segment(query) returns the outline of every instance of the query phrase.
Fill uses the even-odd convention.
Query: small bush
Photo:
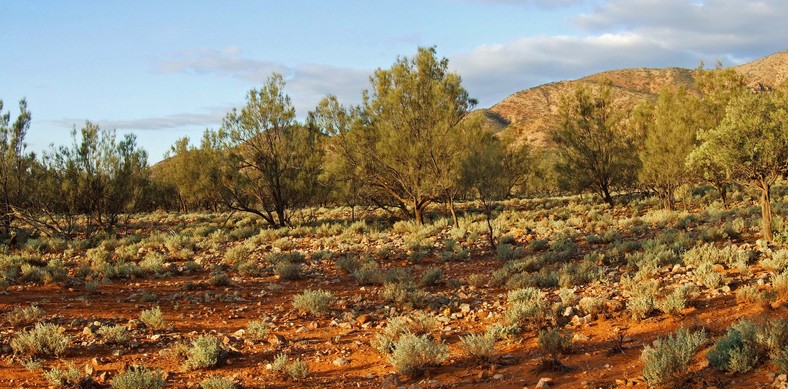
[[[319,316],[326,315],[329,311],[329,304],[334,298],[333,294],[327,291],[319,290],[315,291],[307,289],[301,294],[293,297],[293,306],[300,311],[304,313],[308,313]]]
[[[299,358],[287,365],[286,370],[289,377],[295,380],[303,379],[307,377],[309,371],[307,363],[303,361]]]
[[[641,360],[644,365],[644,369],[643,373],[649,385],[661,385],[673,382],[679,378],[685,373],[690,362],[696,353],[698,348],[705,340],[705,334],[702,330],[693,333],[686,329],[681,329],[663,338],[657,339],[652,346],[646,346],[641,356]]]
[[[520,257],[523,255],[522,250],[510,244],[506,243],[502,243],[497,246],[496,253],[497,258],[503,261],[507,261],[515,259]]]
[[[192,341],[191,347],[186,351],[187,359],[182,365],[183,370],[188,371],[214,367],[220,364],[226,356],[226,351],[222,348],[220,340],[214,336],[208,335],[202,335]]]
[[[56,367],[44,373],[44,378],[49,382],[50,387],[67,389],[65,388],[87,388],[92,387],[93,381],[91,377],[71,364],[62,369]]]
[[[301,265],[298,263],[293,263],[288,261],[285,261],[274,264],[274,272],[280,279],[287,280],[295,280],[301,278]]]
[[[752,321],[746,320],[742,320],[732,325],[728,330],[725,336],[719,339],[708,353],[707,357],[711,366],[717,369],[730,372],[743,373],[752,369],[759,361],[761,351],[756,341],[756,327]]]
[[[410,307],[417,308],[422,307],[427,304],[429,297],[428,293],[409,282],[403,282],[399,283],[385,283],[382,297],[386,300],[391,301],[397,304],[401,304]]]
[[[558,356],[568,352],[571,350],[572,340],[569,333],[562,333],[559,328],[552,328],[544,330],[540,330],[538,337],[538,345],[543,354],[550,357],[553,364],[558,365],[560,364]]]
[[[287,366],[289,359],[286,353],[278,353],[275,357],[271,365],[271,370],[274,372],[284,372]]]
[[[400,374],[411,376],[415,375],[423,371],[426,367],[443,362],[447,356],[447,347],[443,344],[436,344],[431,335],[427,334],[420,336],[408,333],[403,335],[399,339],[393,346],[393,352],[389,355],[388,359],[396,371]]]
[[[110,382],[112,389],[164,389],[166,385],[166,381],[163,377],[162,372],[157,370],[150,370],[145,367],[135,366],[118,375]]]
[[[505,316],[509,324],[517,325],[521,327],[525,326],[538,325],[545,319],[546,305],[543,294],[539,289],[533,288],[524,288],[510,291],[507,296],[508,298],[508,307]]]
[[[354,271],[361,267],[361,262],[360,262],[354,258],[346,256],[343,256],[338,258],[336,262],[336,266],[340,269],[349,274],[353,274]]]
[[[101,326],[96,332],[103,337],[106,343],[113,344],[121,344],[126,342],[129,338],[129,332],[125,326],[119,326],[115,325],[109,326]]]
[[[657,308],[663,312],[669,314],[675,314],[679,312],[685,308],[686,304],[687,290],[684,288],[676,288],[673,292],[666,296],[662,299],[656,302]]]
[[[354,278],[355,278],[359,285],[369,285],[380,284],[382,281],[383,275],[378,264],[374,261],[370,261],[361,265],[351,272]]]
[[[270,329],[270,325],[263,321],[259,321],[255,320],[247,323],[245,334],[247,337],[253,340],[262,340],[266,339],[269,333]]]
[[[230,379],[222,377],[217,376],[213,376],[205,379],[200,382],[200,389],[234,389],[238,386]]]
[[[208,282],[210,286],[218,287],[231,286],[232,282],[229,276],[224,272],[214,272]]]
[[[710,261],[705,261],[700,264],[694,272],[695,278],[709,289],[716,289],[722,286],[725,282],[724,278],[719,274],[713,270],[713,265]]]
[[[70,344],[70,338],[64,334],[64,328],[51,323],[39,323],[33,329],[21,332],[11,341],[10,345],[16,355],[24,357],[46,357],[53,356],[57,357],[63,354]]]
[[[16,307],[5,315],[6,320],[13,326],[22,325],[29,325],[42,319],[45,314],[44,310],[37,306],[32,305],[28,307]]]
[[[471,357],[483,360],[490,360],[495,353],[495,338],[489,334],[485,333],[483,334],[471,334],[460,338],[462,345],[462,347]]]
[[[441,269],[437,267],[429,268],[429,269],[425,270],[421,277],[420,284],[426,286],[434,285],[438,283],[441,279],[442,273]]]
[[[152,330],[159,330],[165,328],[166,322],[159,307],[155,307],[148,310],[143,310],[140,314],[140,321],[147,327]]]

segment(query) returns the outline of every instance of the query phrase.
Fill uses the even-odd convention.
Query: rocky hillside
[[[564,94],[571,91],[579,84],[597,85],[604,82],[611,82],[615,99],[624,106],[633,106],[645,99],[655,99],[659,90],[666,85],[694,87],[694,69],[672,68],[659,69],[641,68],[608,71],[595,74],[578,80],[549,83],[515,93],[494,106],[479,113],[485,115],[491,128],[506,132],[524,141],[528,141],[538,146],[548,145],[547,131],[558,124],[557,110],[560,97]],[[788,50],[734,68],[748,78],[753,84],[768,88],[788,85]]]

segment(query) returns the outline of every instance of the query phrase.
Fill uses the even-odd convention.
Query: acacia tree
[[[559,104],[560,126],[551,132],[551,139],[557,146],[557,151],[561,159],[557,166],[558,171],[577,189],[592,187],[607,204],[614,205],[610,190],[614,187],[633,182],[638,163],[633,138],[626,132],[622,121],[623,115],[621,110],[614,106],[610,87],[606,85],[595,91],[584,85],[579,85],[572,93],[562,96]]]
[[[700,99],[694,101],[692,112],[697,133],[710,131],[718,127],[725,116],[727,108],[734,97],[747,92],[747,84],[745,78],[732,69],[723,69],[719,62],[714,70],[703,70],[703,63],[696,70],[696,85],[701,94]],[[727,195],[728,187],[732,181],[728,169],[719,163],[718,159],[703,153],[693,153],[686,159],[686,164],[692,173],[698,178],[705,181],[718,191],[724,208],[728,208],[728,199]]]
[[[22,98],[19,102],[19,113],[12,124],[10,117],[10,112],[2,113],[4,103],[0,99],[0,201],[2,208],[2,234],[7,235],[11,233],[12,224],[21,208],[26,207],[29,199],[33,194],[34,185],[33,180],[33,169],[37,166],[34,153],[27,153],[24,141],[31,119],[31,115],[28,109],[26,100]]]
[[[417,55],[411,59],[402,56],[389,70],[378,69],[371,78],[372,88],[364,91],[362,108],[366,123],[359,131],[359,159],[355,164],[359,167],[366,182],[374,189],[373,193],[385,195],[374,200],[385,204],[389,198],[406,214],[411,214],[420,225],[424,222],[423,214],[426,207],[446,193],[448,186],[453,184],[457,166],[454,162],[460,151],[455,142],[462,129],[461,121],[475,104],[461,85],[460,75],[448,72],[448,59],[437,59],[435,48],[419,48]]]
[[[788,172],[788,94],[784,90],[764,93],[741,93],[731,99],[722,122],[715,128],[708,131],[702,131],[698,135],[702,143],[692,154],[705,158],[726,169],[733,179],[757,189],[760,193],[760,201],[762,216],[762,235],[765,240],[771,241],[773,237],[770,189],[773,183]]]
[[[178,201],[178,207],[183,211],[188,211],[192,209],[205,209],[216,211],[219,203],[218,186],[218,171],[219,149],[216,133],[205,130],[200,147],[192,146],[188,137],[181,138],[172,146],[166,161],[159,165],[156,178],[159,182],[173,189]]]
[[[645,141],[640,154],[642,168],[639,175],[640,181],[654,188],[663,202],[665,209],[674,210],[674,191],[687,178],[688,172],[685,161],[695,145],[695,121],[693,115],[695,108],[694,100],[684,88],[674,91],[666,88],[661,91],[654,107],[652,117],[647,119]]]
[[[80,136],[78,139],[76,127],[72,132],[73,143],[70,147],[62,146],[44,154],[44,168],[41,180],[41,195],[37,197],[37,210],[43,213],[43,218],[32,217],[27,219],[41,230],[63,234],[70,238],[76,227],[75,219],[77,215],[85,215],[89,234],[99,229],[109,233],[113,231],[123,213],[134,212],[148,178],[147,153],[136,146],[136,137],[132,134],[127,134],[120,140],[116,139],[115,130],[103,130],[96,124],[87,121],[85,125],[79,132]]]
[[[497,249],[497,244],[494,229],[492,223],[494,210],[497,202],[507,197],[515,186],[523,185],[533,170],[533,162],[530,156],[530,149],[527,143],[516,145],[508,138],[500,138],[476,125],[469,132],[468,138],[473,144],[460,162],[459,180],[462,188],[473,192],[480,204],[486,219],[488,244],[493,251]]]
[[[272,226],[284,226],[288,224],[294,210],[308,204],[318,189],[318,180],[321,170],[322,151],[319,145],[320,133],[309,126],[304,126],[295,122],[295,111],[288,96],[284,92],[285,83],[281,75],[273,74],[259,90],[252,89],[247,96],[247,102],[240,112],[234,109],[225,117],[219,136],[224,140],[224,164],[221,171],[221,191],[223,201],[228,208],[256,214]]]

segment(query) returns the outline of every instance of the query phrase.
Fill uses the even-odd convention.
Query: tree
[[[665,209],[674,210],[674,190],[687,178],[688,172],[686,165],[686,158],[694,148],[695,142],[695,124],[693,113],[695,109],[694,98],[683,88],[676,91],[665,88],[660,93],[653,111],[653,117],[646,126],[646,135],[643,148],[640,153],[642,168],[639,175],[640,181],[654,188],[663,202]]]
[[[525,181],[533,170],[533,161],[530,157],[530,149],[527,143],[516,145],[509,139],[502,139],[478,126],[474,126],[469,132],[468,139],[473,141],[473,146],[468,148],[468,152],[460,162],[459,176],[461,187],[474,193],[479,201],[485,216],[488,230],[487,235],[488,242],[492,250],[496,251],[497,245],[492,220],[493,212],[498,201],[507,197],[515,186],[524,185]]]
[[[610,86],[604,85],[596,91],[584,85],[580,85],[572,93],[562,96],[559,104],[560,126],[551,132],[551,139],[557,146],[557,151],[561,159],[557,168],[576,189],[592,187],[607,204],[614,205],[610,190],[616,186],[620,186],[633,182],[638,162],[632,137],[626,132],[622,122],[622,111],[613,105]]]
[[[371,78],[372,88],[363,92],[362,114],[366,125],[361,128],[357,140],[359,160],[353,163],[360,169],[367,184],[373,188],[372,193],[379,194],[373,200],[381,204],[392,202],[406,214],[411,214],[420,225],[424,222],[423,214],[428,205],[440,199],[455,182],[457,164],[453,163],[461,150],[455,144],[462,130],[461,121],[475,104],[461,85],[460,75],[448,72],[448,59],[437,59],[435,48],[420,48],[414,58],[400,57],[389,70],[378,69]]]
[[[696,71],[696,85],[701,94],[701,99],[694,104],[693,109],[696,133],[707,132],[717,128],[725,116],[727,107],[732,99],[736,96],[747,92],[747,84],[744,77],[731,68],[723,69],[721,63],[718,62],[714,70],[703,70],[703,62]],[[717,190],[723,203],[724,208],[728,207],[727,191],[731,181],[728,169],[718,163],[718,159],[702,153],[692,153],[687,159],[686,163],[691,172],[700,179],[705,181]]]
[[[32,171],[37,163],[34,153],[27,153],[24,139],[29,128],[31,119],[31,115],[28,109],[26,100],[19,100],[19,113],[16,119],[11,124],[10,112],[2,113],[4,103],[0,99],[0,203],[2,207],[2,232],[5,236],[11,233],[12,224],[20,210],[27,205],[28,200],[33,194],[34,185],[32,179]]]
[[[196,209],[205,209],[216,211],[220,200],[219,195],[218,168],[220,149],[216,132],[205,130],[200,147],[192,146],[188,137],[181,138],[175,142],[168,154],[167,160],[159,165],[155,177],[162,184],[173,189],[178,201],[178,208],[184,211]]]
[[[295,123],[295,111],[288,96],[283,91],[285,84],[281,75],[273,74],[259,90],[252,89],[248,94],[246,106],[239,112],[234,108],[225,118],[219,135],[224,141],[224,163],[221,173],[221,192],[224,203],[231,209],[245,211],[259,216],[272,226],[284,226],[288,224],[294,210],[308,204],[318,189],[318,178],[321,171],[322,151],[320,146],[321,134],[313,128]]]
[[[110,233],[118,223],[120,214],[133,212],[137,207],[137,201],[142,197],[148,176],[147,153],[136,146],[136,137],[132,134],[127,134],[118,142],[114,130],[103,130],[98,125],[88,121],[79,132],[80,136],[78,140],[76,127],[72,132],[73,142],[71,147],[62,146],[44,155],[44,172],[42,176],[42,186],[48,193],[41,195],[38,209],[44,213],[49,221],[39,227],[70,236],[76,227],[75,220],[76,215],[85,215],[89,234],[99,229]]]
[[[788,95],[784,90],[764,93],[743,92],[731,98],[723,120],[716,128],[698,133],[702,143],[693,153],[697,158],[705,158],[724,168],[733,179],[759,190],[762,219],[762,230],[763,238],[768,241],[772,241],[772,217],[770,191],[771,186],[779,177],[788,173]]]

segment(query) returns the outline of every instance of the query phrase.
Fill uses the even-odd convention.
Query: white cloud
[[[224,116],[231,108],[213,107],[202,112],[173,114],[158,117],[131,119],[109,120],[96,120],[95,122],[102,128],[124,130],[139,130],[144,131],[168,129],[182,129],[186,127],[217,127],[221,122]],[[50,123],[63,127],[70,127],[75,126],[79,128],[85,123],[85,119],[66,118],[50,121]]]

